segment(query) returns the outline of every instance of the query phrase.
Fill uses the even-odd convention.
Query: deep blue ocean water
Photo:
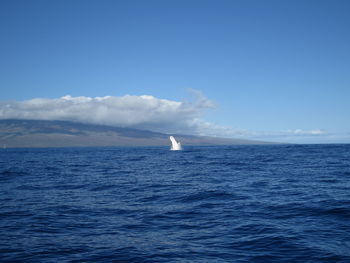
[[[171,151],[166,147],[110,148],[20,149],[0,149],[0,262],[350,262],[350,145],[272,145],[259,146],[186,147],[184,151]]]

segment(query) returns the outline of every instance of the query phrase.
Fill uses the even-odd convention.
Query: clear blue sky
[[[217,109],[206,114],[206,120],[219,124],[254,131],[275,132],[299,129],[306,131],[320,129],[337,137],[334,141],[350,142],[350,1],[344,0],[259,0],[255,1],[213,0],[183,0],[97,1],[80,0],[34,1],[0,0],[0,101],[25,100],[38,97],[55,98],[68,94],[75,96],[121,96],[126,94],[139,95],[147,94],[172,100],[182,100],[188,97],[187,88],[200,90],[218,105]]]

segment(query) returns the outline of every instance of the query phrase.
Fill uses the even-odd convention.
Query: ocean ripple
[[[8,149],[0,151],[0,235],[0,262],[322,262],[350,262],[350,233],[349,229],[350,213],[350,145],[274,145],[270,146],[247,146],[187,147],[182,152],[172,152],[166,147],[110,148],[22,149]]]

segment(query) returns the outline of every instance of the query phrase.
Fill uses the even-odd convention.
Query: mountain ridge
[[[137,129],[83,123],[70,121],[48,120],[0,119],[0,146],[9,148],[66,147],[84,147],[107,146],[170,146],[169,134]],[[171,134],[184,145],[228,145],[251,144],[275,144],[268,142],[249,140],[189,135]]]

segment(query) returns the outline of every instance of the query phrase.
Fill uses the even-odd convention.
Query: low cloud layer
[[[89,97],[74,97],[67,95],[57,99],[37,98],[24,101],[0,102],[0,119],[22,119],[45,120],[58,120],[73,121],[92,124],[96,124],[143,129],[167,133],[176,134],[176,133],[224,137],[231,137],[271,141],[290,142],[295,142],[303,138],[316,138],[331,136],[326,131],[317,129],[313,130],[304,130],[298,129],[282,131],[266,132],[260,132],[237,129],[227,126],[223,126],[207,121],[202,118],[203,112],[207,109],[215,108],[214,103],[197,90],[189,90],[194,96],[194,101],[177,101],[157,98],[149,95],[136,96],[130,95],[121,96]]]
[[[199,91],[191,90],[195,97],[194,101],[190,102],[182,102],[157,98],[149,95],[137,96],[127,95],[123,96],[87,97],[73,97],[68,95],[55,99],[36,98],[24,101],[4,102],[0,102],[0,119],[24,119],[47,120],[60,120],[73,121],[93,124],[97,124],[136,128],[171,133],[180,133],[201,134],[208,123],[201,119],[202,110],[214,107],[214,103],[208,99]],[[215,124],[210,124],[214,128]]]

